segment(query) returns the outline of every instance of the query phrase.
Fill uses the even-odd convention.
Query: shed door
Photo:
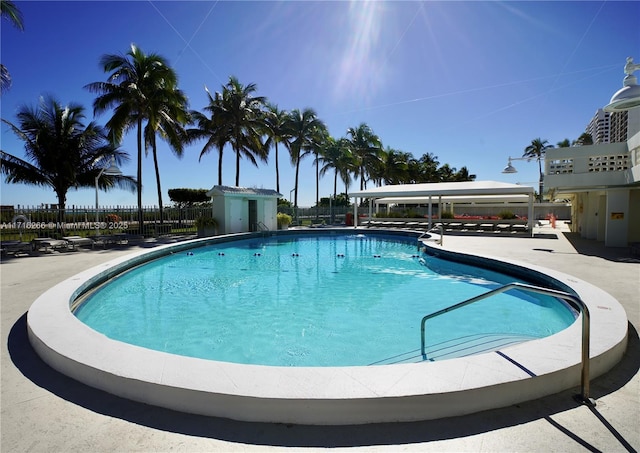
[[[257,200],[248,200],[248,213],[249,227],[249,231],[253,232],[259,230],[257,223],[258,223]]]
[[[238,199],[231,199],[229,202],[229,209],[230,217],[228,225],[227,233],[234,233],[243,232],[242,205],[242,200]]]

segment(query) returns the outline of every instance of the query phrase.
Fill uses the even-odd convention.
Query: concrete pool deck
[[[184,414],[131,402],[84,386],[48,368],[35,355],[26,338],[25,314],[31,303],[49,287],[87,268],[128,253],[133,250],[91,250],[7,259],[1,264],[2,326],[4,347],[2,354],[2,451],[233,451],[260,450],[266,447],[361,447],[366,450],[391,451],[403,450],[426,451],[581,451],[585,450],[626,451],[640,448],[640,438],[636,425],[640,415],[638,366],[640,362],[639,325],[640,261],[629,256],[627,250],[606,249],[594,241],[585,241],[549,227],[536,229],[537,237],[445,236],[445,248],[518,260],[558,270],[594,284],[612,295],[624,306],[630,321],[629,344],[624,358],[612,371],[591,382],[591,394],[599,403],[594,409],[579,405],[570,398],[576,391],[568,391],[519,405],[456,418],[425,422],[334,427],[312,427],[236,422]]]

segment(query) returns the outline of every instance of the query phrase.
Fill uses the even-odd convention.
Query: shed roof
[[[472,181],[470,182],[452,182],[388,185],[366,190],[351,192],[350,197],[402,199],[409,204],[408,198],[417,203],[416,198],[441,197],[445,200],[447,196],[453,199],[457,197],[458,201],[463,198],[467,201],[474,198],[479,201],[483,198],[495,201],[502,196],[513,195],[532,196],[535,192],[534,187],[494,181]],[[504,201],[514,201],[514,197],[504,197]]]
[[[272,189],[250,188],[231,186],[217,185],[207,192],[207,196],[211,197],[216,196],[253,196],[258,197],[281,198],[282,196],[280,193]]]

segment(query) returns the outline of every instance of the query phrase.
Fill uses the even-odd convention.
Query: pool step
[[[433,345],[428,345],[426,349],[426,360],[433,361],[437,361],[461,357],[500,350],[505,347],[532,340],[538,338],[532,336],[506,333],[506,334],[495,333],[497,334],[478,334],[465,336],[453,339]],[[419,349],[404,353],[383,359],[369,365],[379,365],[409,363],[415,363],[424,361]]]

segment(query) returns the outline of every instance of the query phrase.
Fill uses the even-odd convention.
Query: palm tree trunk
[[[66,193],[63,193],[56,190],[58,199],[58,211],[57,220],[61,236],[64,236],[65,228],[64,229],[65,223],[65,215],[66,197]]]
[[[220,146],[219,149],[218,169],[218,185],[222,186],[222,173],[223,153],[223,146]]]
[[[142,196],[142,119],[140,116],[137,121],[138,123],[137,148],[137,196],[138,218],[138,229],[140,234],[144,234],[143,221]]]
[[[316,149],[315,155],[316,177],[316,222],[319,218],[319,168],[318,153]]]
[[[240,164],[240,149],[236,149],[236,174],[235,183],[236,187],[239,187]]]
[[[278,153],[278,143],[279,142],[275,141],[275,160],[276,180],[276,190],[279,194],[280,192],[279,179],[279,172]]]
[[[296,224],[298,221],[298,208],[297,210],[298,202],[298,193],[299,175],[300,157],[298,152],[298,156],[296,160],[296,165],[295,182],[294,187],[295,191],[294,200],[294,212]]]
[[[163,224],[163,211],[162,194],[160,177],[158,161],[157,156],[157,150],[155,136],[153,137],[152,150],[157,186],[157,190],[159,207],[160,224]]]
[[[334,173],[334,183],[333,200],[332,209],[330,214],[331,218],[331,225],[335,224],[335,217],[333,213],[334,213],[335,209],[335,205],[337,201],[337,186],[338,170],[336,169]]]

